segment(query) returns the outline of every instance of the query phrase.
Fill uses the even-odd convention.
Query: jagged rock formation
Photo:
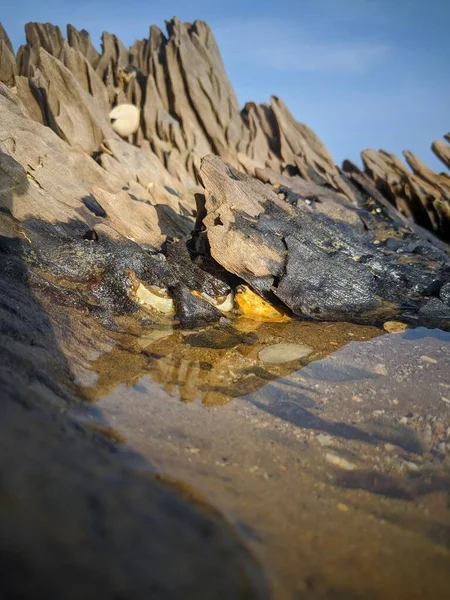
[[[70,272],[88,285],[101,306],[119,314],[141,285],[164,287],[175,303],[182,325],[195,324],[196,314],[209,322],[220,319],[220,312],[204,304],[204,298],[192,300],[189,290],[209,297],[210,281],[195,279],[195,289],[178,264],[169,265],[161,276],[154,277],[141,247],[158,251],[166,238],[188,234],[195,224],[206,228],[213,258],[229,272],[248,282],[263,295],[280,282],[286,265],[282,257],[286,251],[301,258],[296,250],[262,232],[250,249],[237,235],[244,260],[266,261],[265,253],[273,254],[270,284],[261,285],[258,274],[247,280],[241,268],[227,262],[226,248],[217,249],[213,241],[224,232],[211,217],[217,202],[205,203],[209,213],[202,223],[193,197],[203,191],[204,175],[200,178],[200,160],[213,153],[230,165],[268,184],[286,201],[314,206],[312,222],[323,223],[316,217],[320,212],[332,219],[327,226],[339,239],[343,237],[332,221],[350,224],[359,238],[359,256],[374,254],[362,239],[364,231],[376,232],[378,240],[415,238],[439,246],[438,240],[415,225],[414,221],[444,236],[449,213],[448,176],[435,174],[410,153],[404,153],[414,173],[394,156],[370,150],[363,152],[364,172],[347,160],[340,170],[320,140],[307,126],[296,122],[282,101],[273,96],[270,105],[247,104],[241,112],[224,69],[216,43],[207,25],[198,21],[191,25],[174,19],[167,23],[168,38],[154,26],[149,39],[136,42],[129,51],[113,34],[102,34],[102,55],[95,50],[87,32],[68,26],[68,42],[55,25],[31,23],[26,26],[27,44],[18,50],[15,83],[9,92],[4,86],[0,97],[6,117],[0,125],[0,133],[7,152],[25,168],[31,186],[25,195],[8,208],[13,218],[21,221],[24,235],[43,241],[39,249],[40,263],[50,265],[63,243]],[[355,310],[341,301],[320,309],[311,297],[299,303],[281,298],[298,315],[322,318],[356,318],[361,311],[365,316],[391,297],[372,288],[368,279],[366,292],[373,297]],[[112,105],[132,102],[140,108],[142,121],[134,139],[127,142],[115,134],[107,117]],[[64,223],[57,241],[46,246],[40,222]],[[85,253],[79,239],[88,229],[102,232],[99,246]],[[417,287],[416,293],[437,298],[444,281],[440,275],[438,289],[428,290],[432,282]],[[350,262],[348,290],[352,280],[366,272]],[[394,277],[392,264],[383,258],[382,277]],[[6,33],[2,32],[7,66],[11,53]],[[410,293],[397,285],[395,304]],[[414,287],[413,277],[397,273],[407,287]],[[206,190],[220,202],[227,190]],[[238,228],[230,228],[225,241],[229,248]],[[216,299],[225,296],[222,283],[215,283]],[[132,275],[122,256],[134,256]],[[110,241],[117,241],[122,251],[110,254]],[[87,268],[95,255],[111,257],[94,261],[98,269]],[[318,244],[311,258],[319,261]],[[102,294],[98,294],[100,276]],[[182,290],[174,284],[179,279]]]
[[[436,175],[407,153],[411,173],[391,154],[366,151],[364,172],[348,162],[339,170],[321,141],[304,125],[296,122],[280,99],[273,97],[269,105],[247,104],[241,112],[212,35],[205,23],[184,24],[175,19],[168,23],[168,37],[153,26],[150,37],[127,50],[115,36],[104,33],[102,54],[95,50],[87,33],[68,26],[68,40],[51,24],[28,24],[27,42],[15,56],[6,32],[0,27],[0,289],[3,300],[0,307],[0,396],[2,405],[0,478],[5,505],[0,516],[0,595],[13,597],[154,598],[267,598],[265,582],[253,560],[217,514],[204,513],[154,480],[116,465],[112,447],[74,421],[67,409],[77,408],[84,394],[74,381],[88,371],[87,366],[112,340],[109,332],[125,326],[130,333],[155,324],[193,326],[219,321],[224,325],[222,300],[236,284],[244,281],[268,298],[277,300],[298,315],[322,319],[361,319],[373,322],[405,308],[421,319],[448,317],[450,306],[448,246],[414,224],[410,217],[444,238],[448,236],[448,175]],[[107,117],[111,107],[128,102],[141,108],[140,128],[129,142],[115,134]],[[166,292],[157,298],[173,312],[163,316],[141,309],[153,286]],[[443,142],[433,145],[436,152],[448,165],[448,148]]]
[[[167,36],[156,26],[151,26],[149,39],[138,41],[128,50],[115,35],[104,33],[102,37],[102,54],[96,51],[87,32],[68,25],[68,40],[64,39],[58,27],[49,24],[29,23],[26,27],[27,44],[19,49],[15,60],[5,31],[0,30],[0,81],[14,88],[33,119],[49,126],[73,147],[96,155],[98,162],[110,173],[122,172],[129,181],[136,180],[136,175],[118,151],[111,151],[110,141],[118,139],[107,122],[108,110],[119,103],[133,103],[142,109],[141,126],[133,141],[137,146],[147,149],[149,158],[156,167],[152,183],[159,184],[163,173],[168,174],[178,182],[175,188],[186,193],[184,200],[185,206],[194,209],[190,199],[198,183],[199,160],[207,154],[213,153],[249,174],[266,169],[332,190],[358,205],[361,190],[372,189],[405,215],[444,239],[450,239],[450,178],[448,174],[435,174],[410,152],[404,152],[411,171],[398,158],[383,151],[366,150],[362,153],[364,172],[347,161],[341,169],[336,166],[325,146],[306,125],[296,122],[282,101],[274,96],[268,104],[247,103],[241,111],[235,94],[225,72],[217,45],[208,26],[204,22],[184,23],[175,18],[167,23]],[[448,168],[450,160],[450,146],[442,140],[432,144],[435,153]],[[130,64],[137,69],[136,77],[129,78],[123,75]],[[165,194],[157,201],[164,204]]]

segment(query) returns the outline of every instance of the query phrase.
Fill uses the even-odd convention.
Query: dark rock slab
[[[202,161],[201,176],[205,189],[207,215],[204,222],[213,258],[229,271],[245,280],[259,292],[266,295],[275,294],[297,315],[326,320],[355,320],[375,323],[390,315],[408,313],[417,314],[420,308],[427,306],[426,312],[443,317],[445,313],[433,309],[440,290],[450,279],[450,262],[446,253],[434,246],[417,238],[411,231],[402,237],[395,252],[375,238],[371,232],[357,230],[346,223],[315,212],[306,205],[293,206],[281,200],[271,188],[252,178],[237,171],[217,157],[209,156]]]

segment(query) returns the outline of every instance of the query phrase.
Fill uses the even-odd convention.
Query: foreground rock
[[[81,399],[74,395],[70,369],[56,342],[48,316],[33,294],[40,281],[29,274],[18,254],[15,258],[0,255],[0,291],[2,298],[0,313],[0,390],[2,419],[0,425],[0,478],[1,482],[0,535],[0,594],[2,598],[64,598],[107,599],[118,597],[126,599],[171,598],[267,598],[262,575],[231,529],[214,510],[181,497],[151,476],[120,465],[116,448],[96,434],[74,422],[67,410],[77,408]]]
[[[29,119],[25,108],[2,86],[1,91],[0,214],[0,346],[1,449],[0,464],[0,594],[2,598],[236,598],[267,598],[263,576],[232,530],[214,510],[172,490],[146,472],[148,465],[140,463],[140,471],[124,465],[114,445],[72,419],[70,414],[83,400],[83,390],[77,386],[71,366],[84,364],[113,343],[88,315],[95,315],[112,327],[112,317],[140,306],[127,294],[138,274],[158,284],[158,276],[168,285],[171,267],[151,256],[164,238],[158,225],[165,222],[151,203],[133,201],[118,179],[108,175],[93,159],[68,147],[52,130]],[[67,346],[63,352],[55,335],[56,328]]]

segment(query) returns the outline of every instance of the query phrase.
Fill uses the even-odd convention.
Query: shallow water
[[[130,460],[126,448],[137,450],[147,461],[138,466],[156,473],[185,494],[219,509],[233,523],[266,569],[276,598],[357,599],[448,599],[450,589],[450,333],[420,328],[390,335],[378,329],[347,324],[314,323],[258,324],[242,319],[231,328],[211,328],[187,334],[162,327],[139,335],[118,336],[115,344],[79,372],[78,383],[92,404],[78,417],[124,444],[122,460]],[[279,362],[285,348],[278,354],[271,348],[282,343],[301,345],[300,358]]]

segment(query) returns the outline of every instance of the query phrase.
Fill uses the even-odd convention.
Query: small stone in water
[[[397,450],[399,448],[393,444],[389,443],[386,443],[384,446],[385,450],[388,452],[393,452]]]
[[[377,364],[373,369],[375,373],[381,375],[386,376],[388,373],[386,366],[387,365],[381,364]]]
[[[412,471],[417,471],[419,468],[417,464],[413,462],[406,461],[403,463],[405,466],[405,467]]]
[[[321,446],[328,446],[332,444],[333,443],[333,439],[330,435],[324,434],[321,434],[317,435],[316,439]]]
[[[340,502],[337,506],[338,509],[343,512],[347,512],[349,511],[349,507],[345,504],[341,503]]]
[[[399,321],[388,321],[384,323],[383,328],[386,331],[390,333],[398,333],[402,332],[406,330],[408,326],[406,324]]]
[[[426,362],[432,364],[437,364],[438,362],[439,361],[431,357],[425,355],[421,355],[423,356],[420,356],[420,360],[424,362]]]
[[[285,343],[280,343],[263,348],[258,354],[258,358],[263,362],[277,364],[294,361],[307,356],[312,352],[311,348],[303,344]]]
[[[356,470],[357,466],[343,458],[331,453],[327,453],[325,456],[326,461],[335,466],[344,470]]]

